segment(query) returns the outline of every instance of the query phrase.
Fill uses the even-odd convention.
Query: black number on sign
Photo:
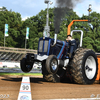
[[[25,90],[25,85],[22,86],[23,90]]]
[[[30,89],[29,88],[29,86],[26,86],[26,90]]]
[[[28,90],[29,88],[28,84],[27,86],[24,85],[22,86],[23,90]]]

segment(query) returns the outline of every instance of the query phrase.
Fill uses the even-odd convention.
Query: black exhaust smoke
[[[54,21],[55,33],[59,34],[58,33],[60,28],[61,22],[62,22],[64,17],[65,17],[66,13],[73,9],[76,5],[76,4],[81,2],[83,0],[56,0],[56,4],[57,8],[54,9]]]

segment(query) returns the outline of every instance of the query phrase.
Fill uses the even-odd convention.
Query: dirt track
[[[31,83],[31,88],[32,98],[33,100],[40,99],[66,99],[70,98],[68,99],[75,98],[91,98],[89,97],[93,94],[97,96],[97,94],[100,94],[100,84],[86,85],[81,85],[69,83],[52,83],[46,82],[42,79],[44,78],[35,78],[31,77],[30,79]],[[12,78],[0,77],[0,94],[7,94],[5,95],[9,94],[10,97],[7,99],[1,99],[0,97],[0,100],[17,100],[20,87],[22,79],[23,78],[14,78],[14,77]]]

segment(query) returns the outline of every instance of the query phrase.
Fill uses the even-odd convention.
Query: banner
[[[8,33],[8,24],[5,24],[5,36],[9,36]]]
[[[29,27],[27,27],[26,30],[26,39],[29,39]]]

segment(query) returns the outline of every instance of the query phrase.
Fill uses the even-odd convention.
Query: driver
[[[66,41],[68,41],[71,40],[69,41],[73,40],[71,35],[67,35]]]

